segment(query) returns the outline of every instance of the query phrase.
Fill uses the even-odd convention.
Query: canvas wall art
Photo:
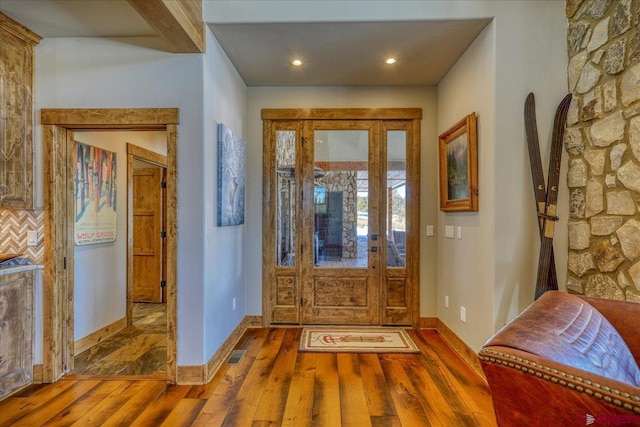
[[[86,245],[116,241],[116,211],[117,189],[116,185],[117,165],[117,158],[116,153],[82,143],[76,142],[74,151],[75,159],[74,189],[75,207],[75,215],[74,238],[76,245]]]
[[[218,124],[218,194],[217,201],[218,205],[217,214],[217,226],[232,226],[244,223],[246,160],[245,156],[246,150],[246,143],[224,124]]]

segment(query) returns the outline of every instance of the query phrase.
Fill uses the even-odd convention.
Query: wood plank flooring
[[[81,426],[109,425],[134,426],[292,426],[338,426],[357,427],[399,426],[403,427],[430,426],[496,426],[489,390],[485,383],[447,344],[435,330],[408,331],[421,350],[420,354],[297,353],[300,328],[248,329],[235,349],[245,349],[246,353],[238,365],[224,364],[209,384],[197,386],[170,385],[161,380],[127,380],[120,377],[108,381],[100,377],[79,380],[64,379],[54,384],[32,385],[0,403],[0,426],[74,425]]]

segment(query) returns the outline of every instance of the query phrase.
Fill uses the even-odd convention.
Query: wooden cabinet
[[[34,48],[42,38],[0,12],[0,208],[11,209],[32,209],[34,204],[33,185],[33,114]]]
[[[34,270],[3,274],[0,270],[0,399],[23,386],[32,382],[33,378],[33,300]]]

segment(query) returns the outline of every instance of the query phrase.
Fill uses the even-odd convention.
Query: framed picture
[[[440,210],[445,212],[466,211],[478,211],[478,189],[476,116],[475,112],[468,115],[439,136],[439,169],[440,191]]]
[[[246,143],[230,129],[223,124],[218,124],[218,184],[217,201],[218,205],[217,214],[217,226],[232,226],[244,224],[244,217],[246,162],[245,155],[246,147]]]
[[[117,173],[117,157],[116,153],[97,147],[75,141],[74,158],[75,171],[74,176],[74,188],[75,212],[74,235],[75,245],[88,245],[116,241],[117,219],[116,209],[117,191],[116,181]]]

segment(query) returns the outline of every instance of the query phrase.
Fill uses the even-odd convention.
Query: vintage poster
[[[116,183],[117,161],[115,153],[96,147],[76,142],[75,147],[75,174],[74,178],[75,218],[74,239],[76,245],[86,245],[116,241],[116,208],[117,192]]]

